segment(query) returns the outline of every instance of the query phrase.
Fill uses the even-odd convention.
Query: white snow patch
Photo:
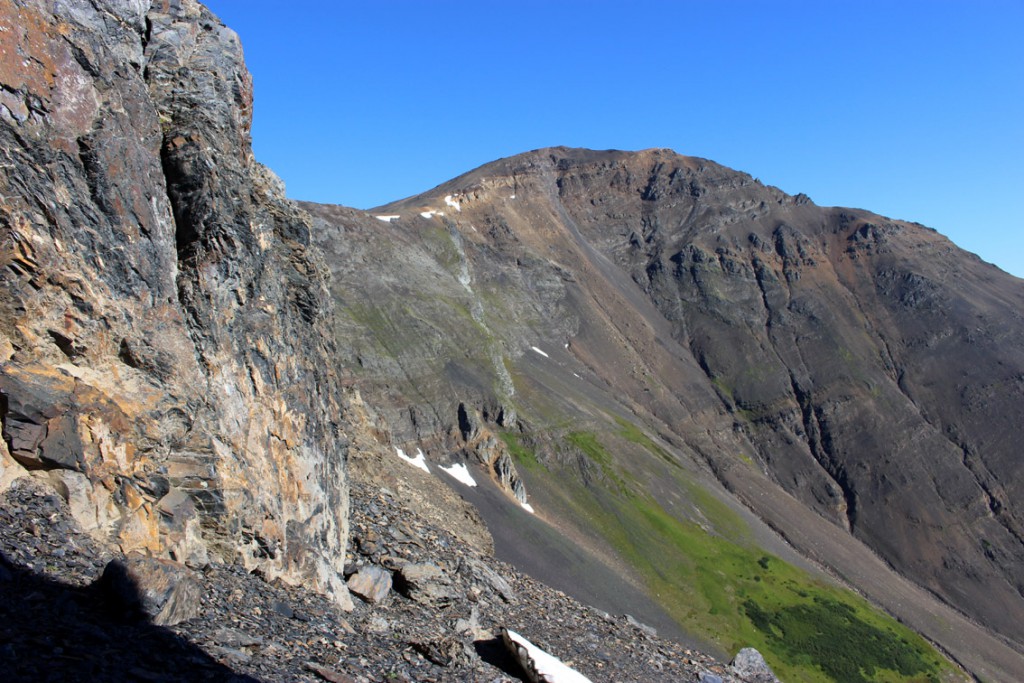
[[[395,447],[398,456],[410,464],[421,469],[429,474],[430,471],[426,463],[424,454],[421,449],[417,448],[417,457],[409,457],[401,448]]]
[[[531,349],[535,352],[545,357],[545,358],[549,358],[549,355],[545,352],[539,348],[535,346],[532,346]]]
[[[534,509],[529,503],[523,502],[519,504],[522,506],[521,507],[531,514],[532,514],[536,513]]]
[[[530,676],[532,680],[544,681],[548,683],[591,683],[590,679],[564,664],[558,659],[542,650],[515,632],[504,629],[503,634],[506,645],[527,672],[535,672],[537,676]]]
[[[574,372],[573,373],[573,374],[576,378],[581,379],[583,378],[578,374]]]
[[[400,218],[400,215],[375,215],[374,217],[382,221],[390,223],[395,220]]]
[[[567,342],[564,344],[564,348],[567,349],[569,348],[569,343]]]
[[[466,465],[462,463],[456,463],[448,467],[441,466],[440,469],[465,485],[473,487],[477,486],[477,483],[470,473]]]
[[[508,198],[511,199],[516,199],[516,196],[517,195],[513,194]]]
[[[459,202],[454,199],[452,195],[447,195],[444,199],[446,205],[454,208],[457,212],[461,212],[461,207]]]
[[[432,210],[427,210],[429,211],[420,212],[420,216],[428,219],[432,217],[439,212]]]

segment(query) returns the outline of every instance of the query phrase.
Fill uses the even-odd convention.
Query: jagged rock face
[[[785,492],[868,545],[899,571],[1011,638],[1024,615],[1021,460],[1012,442],[1024,423],[1024,285],[921,226],[886,219],[863,211],[822,208],[708,161],[657,150],[635,153],[558,149],[542,150],[495,162],[425,193],[372,211],[388,221],[334,207],[307,207],[322,219],[315,232],[335,273],[334,291],[341,304],[338,332],[358,379],[404,436],[459,448],[458,405],[472,406],[492,429],[499,429],[499,411],[536,430],[621,405],[711,467],[724,483],[788,537],[800,539],[800,516],[776,517],[766,502]]]
[[[107,542],[196,564],[212,559],[238,560],[289,580],[303,581],[348,599],[339,575],[347,536],[346,446],[329,324],[331,309],[323,268],[309,248],[308,220],[283,198],[279,181],[252,159],[249,134],[253,93],[237,36],[193,1],[95,3],[2,2],[0,13],[5,38],[0,59],[0,137],[3,244],[0,342],[3,433],[1,482],[30,471],[57,484],[86,528]]]

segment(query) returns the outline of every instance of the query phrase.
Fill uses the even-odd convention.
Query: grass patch
[[[677,519],[652,498],[634,493],[624,495],[610,487],[574,485],[562,488],[576,509],[643,578],[651,595],[688,631],[719,644],[729,654],[749,645],[761,651],[780,678],[788,683],[895,681],[922,683],[955,678],[954,670],[927,642],[850,591],[829,585],[753,545],[751,532],[742,517],[697,484],[680,480],[691,500],[715,531],[711,533],[698,523]],[[576,432],[565,438],[600,465],[607,455],[594,434]]]
[[[618,432],[619,436],[642,447],[671,465],[678,468],[682,466],[664,449],[655,442],[636,425],[618,416],[613,416],[620,428]]]
[[[499,436],[505,444],[510,454],[517,465],[522,465],[525,469],[532,470],[536,470],[543,469],[543,466],[537,458],[534,450],[523,444],[519,435],[515,433],[506,431],[501,431]]]
[[[614,483],[620,493],[629,494],[629,490],[624,479],[614,466],[612,456],[599,441],[597,435],[591,432],[575,431],[566,435],[565,440],[585,455],[587,459],[597,465],[605,479]]]
[[[793,661],[805,660],[818,667],[833,680],[854,683],[868,683],[878,678],[891,679],[893,673],[907,680],[937,680],[937,667],[920,643],[890,627],[872,622],[849,604],[826,596],[815,595],[812,602],[767,608],[750,599],[743,603],[743,607],[747,617],[775,648]]]

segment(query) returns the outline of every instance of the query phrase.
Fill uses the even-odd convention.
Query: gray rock
[[[222,627],[213,632],[213,637],[219,645],[234,648],[242,648],[247,647],[262,646],[265,641],[262,636],[254,636],[237,629]]]
[[[443,578],[444,574],[443,570],[437,565],[433,563],[410,563],[400,569],[399,574],[403,581],[407,584],[411,584],[415,585],[433,581],[437,581]]]
[[[780,683],[758,650],[747,647],[740,650],[730,664],[730,669],[734,674],[747,680],[751,683]]]
[[[657,631],[655,628],[641,622],[640,622],[627,613],[624,617],[627,622],[632,626],[640,630],[647,635],[651,637],[657,637]]]
[[[428,660],[439,666],[446,667],[450,665],[458,659],[464,657],[466,652],[462,642],[455,638],[448,636],[443,636],[435,638],[411,642],[413,648]]]
[[[499,574],[482,563],[470,558],[465,559],[461,568],[465,568],[473,578],[485,584],[495,591],[505,603],[513,603],[516,599],[515,592],[507,581]]]
[[[411,599],[422,604],[438,607],[442,607],[452,603],[459,595],[451,586],[451,582],[440,567],[432,563],[410,563],[401,568],[396,577],[396,587],[402,594]]]
[[[381,634],[390,632],[392,628],[391,622],[382,616],[374,615],[367,622],[367,630],[372,633]]]
[[[216,658],[226,663],[235,665],[248,663],[252,656],[244,651],[236,648],[226,647],[214,645],[209,647],[209,653]]]
[[[34,470],[73,470],[88,479],[60,476],[75,516],[95,537],[122,551],[146,551],[199,565],[241,558],[248,568],[333,594],[342,604],[348,595],[339,573],[347,537],[347,429],[336,367],[326,269],[311,248],[308,218],[285,199],[280,181],[253,160],[250,137],[252,90],[238,38],[195,0],[155,3],[144,0],[107,0],[101,3],[28,1],[0,4],[1,24],[26,23],[8,48],[19,59],[3,63],[0,146],[11,163],[4,167],[0,224],[13,246],[0,295],[0,397],[4,407],[4,453],[0,455],[0,487],[10,484],[11,459]],[[189,452],[201,477],[181,478],[174,471],[177,451]],[[154,504],[176,486],[196,504],[190,511],[178,495],[161,509]],[[255,529],[268,541],[255,547],[239,530]],[[277,472],[304,472],[302,478],[271,475]],[[74,373],[57,369],[71,363]]]
[[[366,601],[370,603],[380,603],[385,599],[391,590],[393,581],[391,573],[377,565],[370,565],[362,568],[350,577],[347,583],[349,591]]]

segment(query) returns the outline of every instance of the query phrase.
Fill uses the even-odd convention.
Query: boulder
[[[412,563],[402,566],[396,577],[396,589],[407,597],[419,603],[435,607],[444,607],[449,605],[458,598],[458,594],[451,585],[451,581],[440,567],[433,563]]]
[[[750,683],[778,683],[780,682],[757,649],[748,647],[740,650],[734,658],[730,665],[730,670],[737,676],[742,678]]]
[[[361,568],[348,579],[347,584],[349,591],[371,604],[382,602],[388,595],[392,587],[392,576],[390,572],[376,565],[370,565]]]
[[[176,562],[147,557],[137,553],[132,553],[121,559],[115,559],[108,563],[98,583],[99,590],[105,595],[111,606],[129,618],[145,618],[159,625],[173,625],[197,616],[201,612],[202,589],[188,568]]]

